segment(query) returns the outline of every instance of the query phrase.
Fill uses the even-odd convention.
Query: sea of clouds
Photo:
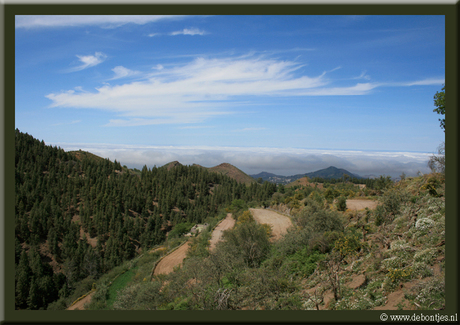
[[[56,145],[67,151],[80,149],[114,161],[115,159],[123,165],[140,169],[145,165],[150,168],[162,166],[173,161],[178,161],[184,165],[198,164],[208,168],[224,163],[230,163],[248,174],[256,174],[263,171],[285,176],[311,172],[331,166],[345,169],[352,173],[365,177],[385,175],[396,178],[404,172],[408,176],[414,176],[420,173],[429,173],[430,171],[427,165],[431,153],[388,151],[334,150],[328,149],[277,148],[261,147],[231,147],[185,146],[146,146],[103,144],[75,144],[57,143]]]

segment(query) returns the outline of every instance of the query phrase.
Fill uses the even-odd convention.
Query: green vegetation
[[[441,92],[437,92],[434,96],[434,105],[437,107],[432,111],[435,112],[441,115],[445,115],[445,87],[444,85]],[[445,118],[439,119],[440,123],[440,127],[445,131]]]
[[[312,186],[277,186],[268,182],[245,185],[218,173],[210,173],[204,168],[178,165],[173,168],[143,168],[138,175],[129,173],[117,163],[96,159],[77,159],[60,149],[50,147],[17,130],[16,181],[16,234],[15,245],[16,281],[16,309],[66,309],[74,301],[96,288],[87,309],[150,310],[333,309],[354,309],[361,310],[385,307],[390,294],[401,290],[405,299],[394,303],[403,309],[439,309],[444,307],[445,205],[445,174],[437,173],[410,178],[406,176],[396,183],[384,175],[372,181],[372,188],[351,183],[349,179]],[[199,235],[190,238],[190,248],[183,263],[173,273],[152,276],[153,265],[166,253],[184,242],[184,235],[196,223],[209,224]],[[266,206],[289,216],[294,224],[283,238],[270,242],[270,227],[256,223],[248,208]],[[224,232],[222,241],[210,253],[209,244],[212,228],[230,212],[236,221],[235,227]],[[347,210],[347,201],[351,198],[378,200],[378,208],[355,211]]]
[[[128,284],[119,294],[113,305],[114,309],[194,310],[199,309],[231,310],[238,309],[354,309],[363,310],[385,305],[390,293],[400,290],[402,284],[411,281],[414,285],[403,291],[405,299],[395,302],[401,308],[440,309],[444,304],[444,271],[434,271],[443,266],[444,247],[439,245],[443,240],[445,232],[444,221],[444,179],[442,174],[432,174],[409,179],[388,185],[382,195],[377,197],[381,202],[379,213],[371,210],[337,212],[334,204],[329,204],[324,190],[315,190],[319,199],[315,200],[308,195],[300,194],[304,188],[285,193],[274,193],[274,197],[285,199],[292,196],[288,203],[298,200],[299,208],[291,210],[294,225],[280,241],[270,243],[262,225],[256,224],[243,201],[234,200],[222,214],[222,219],[227,211],[233,211],[238,215],[236,227],[225,232],[224,239],[213,252],[207,251],[207,240],[200,238],[210,238],[209,232],[194,238],[195,247],[184,261],[182,266],[172,273],[156,277],[153,282]],[[432,184],[439,196],[432,196],[425,184]],[[376,227],[376,220],[380,214],[384,221]],[[361,279],[357,286],[352,286],[353,279]],[[286,205],[278,202],[278,209]],[[417,222],[412,220],[417,213]],[[423,287],[426,282],[430,288]]]
[[[15,179],[15,238],[16,289],[15,304],[17,309],[46,309],[53,301],[60,301],[59,306],[70,303],[81,282],[88,278],[97,279],[117,266],[154,247],[164,243],[167,233],[172,230],[172,237],[179,238],[190,225],[216,218],[222,206],[226,206],[234,200],[242,200],[246,202],[261,202],[269,198],[276,190],[276,185],[267,183],[260,185],[255,182],[248,187],[227,176],[198,167],[178,165],[170,169],[144,166],[141,171],[130,171],[118,164],[83,151],[66,152],[60,148],[48,146],[28,134],[16,130]]]
[[[108,291],[108,298],[106,302],[108,310],[109,308],[110,310],[112,306],[117,297],[118,291],[122,290],[127,284],[133,278],[136,273],[137,266],[126,271],[118,276],[111,284]]]

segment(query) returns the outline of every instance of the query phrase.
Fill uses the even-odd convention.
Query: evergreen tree
[[[29,293],[27,300],[28,309],[35,310],[39,308],[41,304],[38,284],[37,283],[34,276],[32,278]]]
[[[27,299],[29,295],[32,273],[32,271],[30,267],[29,262],[28,256],[25,250],[23,248],[20,258],[18,266],[16,270],[16,296],[15,302],[16,300],[16,305],[20,308],[24,308],[27,304]]]

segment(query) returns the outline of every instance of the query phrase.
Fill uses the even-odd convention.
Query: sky
[[[434,109],[433,97],[445,84],[445,16],[390,15],[374,16],[260,16],[242,15],[220,16],[41,16],[15,16],[15,127],[50,145],[56,145],[68,151],[83,149],[133,168],[161,166],[175,160],[187,165],[196,163],[210,168],[226,161],[251,175],[264,171],[287,176],[334,166],[362,176],[399,175],[403,172],[409,176],[429,172],[427,161],[445,138]]]

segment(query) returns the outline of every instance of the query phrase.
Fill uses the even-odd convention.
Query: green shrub
[[[88,309],[92,310],[96,310],[105,309],[106,307],[106,302],[108,298],[108,292],[109,288],[107,284],[102,283],[98,283],[97,289],[95,293],[93,295],[91,299],[91,303],[89,305]]]
[[[442,309],[445,305],[445,283],[443,279],[437,277],[427,281],[426,283],[422,283],[418,285],[413,287],[412,290],[417,295],[414,300],[420,307],[420,309],[433,310],[437,310]]]
[[[384,195],[383,196],[383,204],[384,210],[386,214],[390,214],[396,215],[399,211],[401,203],[400,196],[399,198],[399,193],[395,190],[391,189],[391,190],[386,191]]]
[[[95,279],[91,276],[90,276],[77,283],[75,289],[69,299],[71,303],[75,301],[77,299],[89,292],[92,288],[93,283],[95,283]]]
[[[374,222],[376,226],[379,226],[385,223],[386,218],[385,217],[385,212],[383,206],[379,205],[375,208],[373,215],[374,215]]]
[[[337,201],[336,206],[339,211],[345,211],[347,209],[346,198],[347,197],[341,196],[337,199]]]
[[[248,209],[248,206],[244,200],[240,199],[236,199],[232,201],[231,205],[227,208],[227,212],[230,212],[234,214],[234,216],[238,217],[239,215],[239,214]]]
[[[357,235],[348,235],[346,236],[342,236],[337,239],[334,244],[334,250],[338,251],[342,257],[343,258],[351,257],[357,254],[358,250],[362,247],[361,243],[359,240]]]
[[[312,274],[315,270],[317,266],[317,262],[323,260],[326,254],[322,254],[317,251],[312,252],[307,248],[303,248],[303,249],[288,257],[288,260],[292,263],[289,263],[290,268],[291,272],[295,274],[303,277],[307,277]]]
[[[433,265],[435,259],[437,255],[437,249],[435,248],[428,248],[418,252],[414,255],[414,261],[422,263],[426,265]]]
[[[109,288],[107,302],[107,306],[110,308],[113,304],[116,299],[118,292],[124,288],[131,280],[135,274],[136,272],[137,267],[132,269],[131,269],[119,275],[113,282],[110,286]]]
[[[138,310],[157,309],[155,308],[163,302],[162,298],[160,293],[161,283],[157,281],[140,284],[137,284],[125,287],[124,289],[120,291],[116,300],[113,304],[113,308],[116,310]]]
[[[168,236],[168,238],[180,237],[181,236],[184,234],[188,233],[194,225],[195,224],[190,222],[186,222],[184,223],[180,223],[175,225],[169,233]]]
[[[335,231],[333,230],[342,231],[343,229],[343,225],[341,219],[339,215],[336,211],[327,211],[322,209],[316,204],[309,204],[303,208],[299,215],[297,219],[297,223],[304,227],[308,227],[314,232],[322,233],[326,231]]]
[[[223,235],[224,241],[224,245],[221,245],[223,250],[225,248],[235,254],[242,256],[247,265],[252,267],[257,266],[265,259],[270,249],[270,244],[266,229],[262,225],[251,222],[240,223],[235,229],[225,231]]]
[[[411,278],[413,271],[411,267],[407,267],[409,268],[396,269],[392,268],[388,269],[388,271],[387,276],[390,281],[394,283],[398,283],[402,280],[406,280]]]
[[[421,262],[415,262],[413,265],[413,272],[414,276],[422,278],[428,277],[433,275],[433,272],[425,263]]]

